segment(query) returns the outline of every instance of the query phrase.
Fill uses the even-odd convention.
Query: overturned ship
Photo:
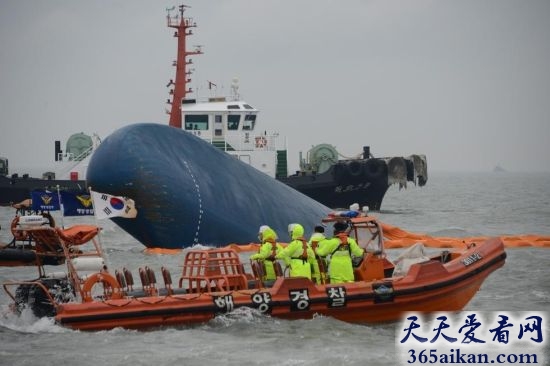
[[[109,135],[95,151],[88,167],[87,183],[95,191],[130,197],[135,201],[138,214],[135,219],[113,218],[114,222],[147,247],[174,249],[187,247],[197,244],[220,246],[232,243],[245,244],[257,241],[258,229],[261,225],[269,225],[277,231],[283,240],[288,240],[285,234],[289,223],[298,222],[310,231],[331,210],[325,206],[245,163],[218,149],[211,144],[183,130],[152,123],[143,123],[126,126]]]

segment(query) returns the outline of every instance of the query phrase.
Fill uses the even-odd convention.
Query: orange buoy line
[[[435,248],[458,248],[463,249],[474,243],[481,243],[489,238],[485,236],[465,237],[434,237],[426,234],[409,232],[392,225],[382,223],[384,238],[384,245],[386,249],[393,249],[406,248],[411,246],[418,242],[423,243],[426,247]],[[531,234],[525,234],[523,235],[517,235],[499,236],[504,243],[506,248],[527,247],[535,247],[550,248],[550,236],[537,235]],[[238,252],[251,252],[258,251],[260,246],[258,243],[240,244],[231,243],[224,247],[232,249]],[[148,254],[180,254],[182,249],[147,248],[143,251]],[[285,247],[288,243],[280,243]]]
[[[176,255],[181,253],[183,249],[176,249],[158,248],[145,248],[143,252],[146,254],[169,255]]]
[[[471,237],[434,237],[424,234],[408,232],[395,226],[387,224],[382,224],[383,231],[385,240],[384,244],[387,249],[408,247],[418,242],[422,242],[426,247],[443,248],[462,248],[473,243],[481,243],[489,238],[483,236]],[[504,243],[505,247],[509,248],[520,247],[537,247],[550,248],[550,236],[528,234],[523,235],[519,235],[499,236]]]

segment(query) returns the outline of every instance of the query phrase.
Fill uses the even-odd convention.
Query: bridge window
[[[228,130],[238,130],[240,121],[240,115],[236,114],[237,115],[228,115]]]
[[[240,109],[239,105],[229,105],[228,104],[227,109]]]
[[[208,122],[208,116],[209,115],[206,114],[202,115],[185,115],[185,130],[207,130],[209,129]]]
[[[256,115],[254,114],[250,114],[245,116],[245,119],[243,123],[243,130],[254,130],[254,128],[256,120]]]
[[[253,107],[247,104],[243,104],[243,107],[246,109],[255,109]]]

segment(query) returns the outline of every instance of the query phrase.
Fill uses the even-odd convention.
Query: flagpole
[[[94,216],[96,221],[100,219],[117,217],[134,218],[137,216],[137,210],[135,207],[135,202],[131,199],[124,197],[113,196],[109,194],[93,191],[93,187],[88,187],[94,212]],[[100,239],[100,243],[102,247],[101,237]]]
[[[57,186],[57,190],[58,200],[60,204],[61,216],[61,223],[62,229],[65,229],[64,224],[64,207],[61,199],[59,183]]]
[[[99,228],[98,235],[99,246],[100,246],[105,265],[108,271],[110,269],[109,256],[106,255],[105,250],[103,244],[102,234],[103,229],[99,224],[99,222],[96,213],[96,209],[95,204],[92,193],[92,187],[88,185],[88,191],[90,195],[91,200],[94,213],[94,217],[95,225]]]

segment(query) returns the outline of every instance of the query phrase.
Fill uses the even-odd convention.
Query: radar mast
[[[178,38],[177,60],[173,61],[173,66],[176,66],[176,72],[175,81],[171,79],[166,87],[172,87],[169,92],[173,100],[168,99],[166,102],[172,106],[169,112],[169,125],[178,128],[182,128],[182,123],[181,104],[188,94],[192,93],[192,88],[186,85],[192,81],[190,77],[193,71],[189,66],[193,64],[192,59],[187,60],[187,56],[203,54],[201,46],[195,46],[192,51],[186,50],[186,41],[187,37],[193,34],[192,29],[197,26],[191,17],[184,17],[184,12],[189,6],[180,4],[178,13],[173,16],[170,13],[175,10],[175,7],[167,8],[167,26],[176,29],[174,36]]]

